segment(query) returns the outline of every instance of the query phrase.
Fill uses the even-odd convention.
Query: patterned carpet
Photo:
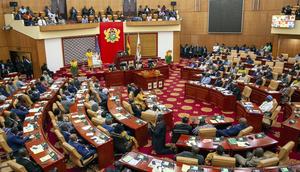
[[[176,65],[178,67],[173,67],[173,69],[170,69],[170,77],[165,82],[164,88],[161,90],[154,90],[159,99],[159,101],[163,103],[168,107],[172,109],[173,111],[174,122],[180,121],[181,117],[186,116],[196,116],[205,115],[222,114],[229,117],[234,117],[236,113],[232,112],[222,112],[219,108],[205,102],[202,102],[191,99],[185,98],[184,93],[185,80],[180,79],[180,66],[185,65],[186,61],[182,61],[181,63]],[[296,163],[300,163],[300,151],[291,153],[290,157],[292,158],[289,163],[292,164]],[[139,151],[151,155],[152,150],[151,141],[152,140],[148,140],[148,145],[139,148]],[[272,129],[275,133],[268,133],[268,135],[276,139],[278,139],[280,133],[279,132],[280,126]],[[60,144],[55,143],[56,141],[55,135],[51,131],[48,133],[49,139],[58,149]],[[68,171],[82,171],[82,169],[75,168],[69,161],[68,164]],[[124,87],[122,87],[122,97],[127,100],[127,89]],[[165,158],[173,158],[174,155],[166,155],[164,156],[158,156]],[[170,133],[167,133],[167,142],[170,142]],[[94,169],[90,171],[96,171]],[[279,116],[279,120],[281,119]]]

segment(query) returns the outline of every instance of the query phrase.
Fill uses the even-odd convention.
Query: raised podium
[[[131,62],[131,64],[135,64],[135,56],[131,56],[133,55],[129,56],[126,52],[118,52],[115,58],[114,62],[116,66],[117,69],[120,69],[120,65],[122,62],[126,62],[128,66]]]
[[[164,87],[164,75],[159,72],[159,70],[145,70],[143,71],[135,72],[133,78],[134,76],[134,82],[138,87],[143,89],[144,90],[161,89]]]

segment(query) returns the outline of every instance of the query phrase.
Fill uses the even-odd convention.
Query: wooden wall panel
[[[173,46],[173,61],[175,62],[179,62],[180,60],[180,33],[178,32],[174,32],[173,35],[173,43],[174,41]]]
[[[293,57],[297,54],[300,53],[300,36],[286,36],[280,35],[278,38],[278,54],[282,53],[286,53],[289,54],[289,57]]]
[[[155,33],[149,33],[145,34],[140,34],[140,38],[142,47],[141,52],[142,56],[146,56],[157,57],[157,34]],[[131,34],[129,35],[131,50],[131,54],[134,55],[136,54],[136,48],[137,38],[137,34]]]

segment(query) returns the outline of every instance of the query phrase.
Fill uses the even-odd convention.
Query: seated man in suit
[[[217,145],[219,146],[217,147],[215,152],[212,152],[207,155],[205,159],[205,165],[211,166],[212,164],[212,160],[215,155],[223,156],[227,156],[224,151],[224,149],[221,145]]]
[[[25,148],[21,148],[18,152],[18,154],[16,158],[16,162],[21,165],[25,167],[25,169],[29,172],[42,172],[42,171],[41,167],[37,165],[34,161],[31,160],[27,151]]]
[[[273,98],[271,95],[269,95],[265,98],[267,99],[259,106],[259,108],[264,114],[265,115],[271,115],[271,110],[272,110],[274,105]]]
[[[199,121],[199,122],[198,126],[193,129],[192,132],[194,135],[198,135],[199,134],[199,130],[202,128],[215,128],[213,125],[206,123],[205,118],[201,118]]]
[[[198,164],[200,165],[204,165],[204,158],[203,156],[199,154],[199,148],[196,146],[192,146],[192,148],[191,152],[187,151],[184,151],[176,155],[176,157],[178,156],[191,158],[198,159]]]
[[[203,73],[203,76],[200,81],[201,84],[210,84],[211,80],[210,75],[209,73],[205,73],[204,75]]]
[[[92,156],[96,153],[96,149],[90,146],[85,145],[81,143],[79,143],[78,138],[76,134],[71,134],[70,138],[68,142],[70,145],[74,147],[83,158],[84,159],[90,158]]]
[[[229,90],[233,92],[231,93],[235,96],[237,100],[241,100],[241,91],[237,84],[238,83],[233,82],[235,83],[232,83],[231,90]]]
[[[216,87],[222,87],[223,86],[223,82],[222,77],[219,77],[215,80],[214,85]]]
[[[229,127],[226,129],[221,130],[217,130],[216,135],[218,137],[224,136],[226,137],[237,136],[239,132],[247,127],[247,119],[244,118],[240,118],[239,122],[240,123]]]
[[[187,135],[191,134],[192,130],[192,128],[189,124],[189,118],[185,117],[183,117],[181,123],[177,124],[175,124],[175,125],[172,132],[172,143],[176,143],[179,138],[181,135],[182,134],[187,134]]]
[[[67,96],[62,96],[61,99],[61,103],[64,108],[67,114],[68,112],[69,114],[70,108],[70,106],[75,103],[74,100],[69,100],[65,97]]]
[[[239,166],[246,167],[256,167],[261,160],[265,159],[263,155],[264,155],[264,150],[261,148],[256,148],[253,152],[253,153],[248,152],[247,155],[247,157],[245,158],[238,154],[235,155],[234,157],[235,157],[237,162]]]
[[[19,134],[18,133],[18,129],[15,127],[12,128],[12,129],[7,132],[7,144],[12,148],[14,156],[15,155],[16,155],[19,149],[24,147],[25,146],[25,142],[30,139],[28,138],[30,137],[24,137]]]

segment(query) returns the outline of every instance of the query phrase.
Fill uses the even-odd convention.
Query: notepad
[[[212,142],[212,139],[203,139],[202,141],[203,143],[207,143]]]
[[[131,165],[135,166],[136,165],[141,161],[136,159],[131,159],[128,163]]]
[[[127,155],[121,159],[125,162],[128,162],[132,160],[134,158],[132,156],[128,155]]]
[[[39,112],[40,108],[32,108],[34,109],[30,109],[29,112],[30,113],[35,113]]]
[[[43,146],[40,144],[38,145],[34,145],[29,149],[35,154],[37,154],[43,152],[44,150]]]
[[[88,132],[90,133],[86,133],[86,136],[93,136],[95,134],[92,132]]]
[[[188,165],[183,164],[182,167],[182,172],[187,172],[191,167]]]
[[[247,147],[247,142],[237,142],[237,146],[242,147]]]
[[[40,158],[41,163],[42,162],[45,162],[49,160],[50,158],[51,160],[51,156],[50,155],[46,155],[46,156]]]
[[[31,124],[29,124],[25,127],[23,127],[23,132],[25,133],[32,132],[34,130],[34,126]]]
[[[83,130],[87,130],[91,128],[91,126],[89,125],[82,127]]]
[[[217,123],[217,121],[215,120],[210,120],[211,123]]]

